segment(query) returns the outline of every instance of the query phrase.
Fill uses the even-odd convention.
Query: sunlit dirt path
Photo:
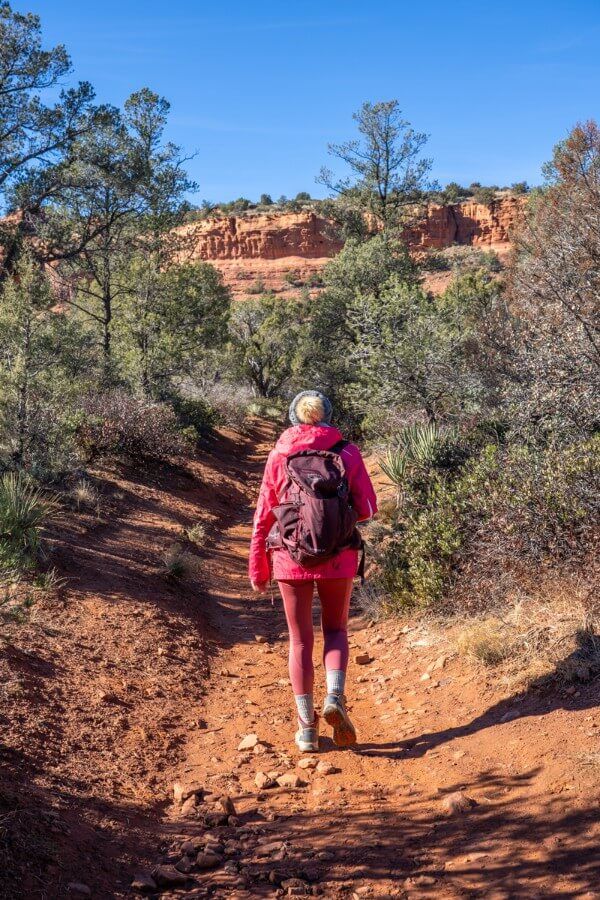
[[[389,620],[371,627],[354,612],[351,625],[351,662],[348,694],[360,741],[356,748],[340,751],[324,733],[316,768],[304,767],[293,743],[294,720],[287,676],[285,623],[279,599],[252,597],[246,575],[252,508],[272,434],[265,428],[264,437],[245,457],[233,460],[231,472],[245,494],[230,525],[211,548],[205,571],[209,586],[207,614],[216,644],[207,691],[199,707],[200,727],[192,731],[177,781],[191,800],[174,803],[165,817],[168,836],[160,863],[183,868],[206,848],[220,857],[207,872],[190,869],[191,882],[171,890],[173,896],[255,897],[276,895],[462,897],[600,897],[598,775],[600,764],[597,682],[581,688],[576,696],[564,694],[525,697],[507,695],[459,658],[440,633],[409,621]],[[218,797],[231,796],[236,816],[228,821]],[[317,684],[322,692],[323,668],[317,666]],[[359,665],[355,659],[367,653],[371,662]],[[237,750],[244,737],[253,748]]]

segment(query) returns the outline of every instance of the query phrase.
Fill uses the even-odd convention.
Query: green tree
[[[180,247],[177,234],[171,230],[184,216],[183,194],[192,187],[183,170],[178,147],[162,141],[169,108],[165,100],[146,88],[132,95],[126,102],[123,117],[115,111],[109,124],[85,136],[76,146],[77,159],[73,166],[74,179],[65,204],[53,218],[55,229],[81,233],[93,227],[96,232],[79,255],[65,260],[58,270],[63,280],[66,300],[100,329],[106,379],[110,380],[113,372],[112,339],[114,320],[130,289],[128,280],[129,264],[134,254],[144,254],[157,273],[171,262]]]
[[[129,285],[115,331],[115,347],[120,371],[134,388],[140,388],[149,396],[156,398],[167,397],[185,378],[193,377],[200,357],[207,352],[213,352],[226,342],[230,305],[230,294],[217,270],[208,263],[174,265],[166,271],[157,270],[151,257],[139,255],[133,259],[128,272]]]
[[[397,100],[376,103],[364,103],[354,117],[360,137],[340,144],[328,144],[328,153],[344,164],[349,171],[347,176],[339,178],[328,168],[322,168],[317,180],[342,199],[345,204],[372,216],[384,227],[398,227],[406,224],[407,218],[413,218],[415,204],[424,190],[432,189],[428,179],[433,161],[421,156],[428,136],[414,131],[408,122],[404,120]]]
[[[474,414],[480,407],[482,388],[478,375],[469,364],[467,351],[469,334],[466,319],[457,319],[454,310],[442,306],[418,286],[405,283],[393,275],[378,294],[357,294],[348,307],[348,323],[354,337],[350,350],[351,361],[365,406],[372,420],[392,420],[395,414],[401,416],[425,415],[430,422]]]
[[[0,211],[19,210],[18,214],[3,221],[0,236],[4,249],[0,274],[0,280],[5,280],[16,268],[26,238],[44,222],[46,208],[59,201],[72,179],[71,166],[74,144],[110,116],[110,109],[93,106],[94,93],[88,82],[80,83],[78,87],[60,91],[54,104],[46,104],[42,98],[43,92],[56,88],[70,71],[71,62],[62,44],[48,50],[42,47],[40,19],[32,14],[21,14],[13,10],[8,2],[0,5]],[[80,252],[89,236],[88,232],[77,234],[73,245],[61,247],[61,254]],[[38,258],[52,258],[52,248],[44,240],[34,246]]]
[[[306,327],[307,308],[304,303],[294,300],[283,300],[269,296],[258,300],[245,301],[236,303],[232,313],[231,328],[234,376],[250,385],[255,395],[264,398],[271,398],[281,395],[299,368]]]
[[[34,260],[23,254],[16,273],[17,277],[6,282],[0,292],[0,442],[4,454],[18,467],[25,466],[40,474],[59,468],[72,450],[68,440],[66,420],[72,402],[94,378],[93,359],[88,342],[74,321],[57,309],[51,286]]]

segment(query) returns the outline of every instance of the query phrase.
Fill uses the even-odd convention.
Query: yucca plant
[[[56,497],[46,494],[28,477],[22,473],[5,473],[0,479],[0,568],[22,568],[32,564],[39,554],[41,532],[44,525],[57,514],[58,508]]]
[[[408,460],[404,448],[400,447],[388,449],[385,456],[380,459],[380,466],[384,474],[390,479],[397,489],[397,503],[400,504],[403,488],[408,476]]]
[[[400,505],[404,486],[408,479],[419,473],[425,473],[435,466],[444,451],[457,440],[458,432],[455,428],[442,429],[435,423],[417,423],[405,427],[399,434],[396,446],[388,449],[385,456],[380,460],[381,469],[398,489],[397,501]]]

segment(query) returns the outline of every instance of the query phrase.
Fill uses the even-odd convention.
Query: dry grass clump
[[[457,627],[454,633],[454,639],[460,653],[485,665],[497,667],[514,688],[526,689],[543,686],[551,682],[567,684],[576,681],[586,682],[600,671],[600,600],[597,596],[597,583],[592,573],[592,582],[572,578],[540,584],[538,592],[517,595],[502,613],[483,615]]]
[[[197,522],[195,525],[185,531],[185,535],[190,542],[196,545],[202,545],[206,542],[207,536],[207,529],[205,523],[201,522]]]
[[[490,666],[497,665],[511,656],[514,637],[505,623],[494,617],[489,617],[473,623],[464,628],[458,635],[456,643],[459,651],[462,655],[466,656]]]
[[[97,487],[87,479],[81,477],[70,491],[70,497],[78,510],[83,508],[94,512],[97,517],[101,514],[101,502],[100,493]]]
[[[201,562],[199,558],[186,550],[178,543],[173,543],[164,553],[162,557],[162,565],[161,570],[163,575],[171,578],[178,579],[188,575],[199,575]]]
[[[355,589],[354,594],[354,598],[359,608],[370,621],[376,622],[385,617],[388,613],[388,609],[386,605],[386,597],[385,593],[377,581],[371,581],[367,580]]]

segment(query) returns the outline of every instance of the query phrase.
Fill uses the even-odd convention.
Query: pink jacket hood
[[[307,449],[316,450],[327,450],[343,439],[342,434],[334,426],[300,424],[289,428],[281,434],[275,446],[275,451],[285,456]]]

